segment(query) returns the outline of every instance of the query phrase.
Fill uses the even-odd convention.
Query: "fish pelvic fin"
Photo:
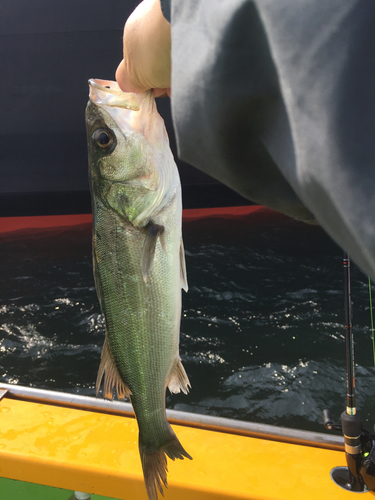
[[[103,398],[113,400],[113,390],[115,387],[118,399],[123,399],[130,396],[132,394],[130,390],[124,382],[118,371],[109,347],[108,341],[106,336],[104,343],[101,356],[101,360],[96,381],[96,395],[97,397],[103,377],[104,376]]]
[[[147,283],[148,279],[149,272],[152,266],[154,258],[157,240],[159,237],[164,252],[166,253],[166,250],[164,234],[164,226],[155,224],[149,222],[148,229],[142,250],[141,261],[142,276],[145,283]]]
[[[192,458],[182,446],[171,427],[169,430],[169,440],[167,444],[156,450],[153,446],[148,446],[142,442],[141,434],[139,437],[139,448],[145,484],[149,500],[158,500],[157,488],[163,497],[163,485],[168,488],[167,479],[167,474],[168,470],[167,465],[167,456],[174,461],[176,458],[181,459],[188,458],[191,460]]]
[[[179,359],[172,373],[168,384],[168,388],[171,393],[174,394],[180,393],[181,391],[185,394],[188,394],[189,390],[191,387],[190,381],[182,364],[181,359]]]
[[[181,237],[180,246],[180,264],[181,284],[181,288],[185,290],[186,293],[188,290],[187,275],[186,268],[185,255],[183,241]]]

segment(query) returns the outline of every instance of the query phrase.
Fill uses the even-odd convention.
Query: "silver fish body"
[[[162,484],[166,485],[166,455],[173,459],[186,457],[191,458],[181,445],[166,419],[165,410],[165,394],[167,386],[174,393],[182,391],[187,393],[190,385],[179,356],[179,346],[181,303],[181,287],[187,289],[184,255],[181,232],[181,188],[177,169],[170,150],[164,124],[158,112],[151,92],[139,95],[122,93],[115,82],[90,80],[90,98],[86,112],[88,143],[90,187],[92,196],[93,222],[93,258],[96,289],[106,324],[106,335],[97,382],[97,391],[104,375],[104,397],[112,398],[114,387],[119,398],[130,397],[139,427],[139,447],[146,487],[150,500],[157,499],[156,486],[162,493]]]

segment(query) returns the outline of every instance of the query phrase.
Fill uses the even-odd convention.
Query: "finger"
[[[169,88],[156,88],[152,89],[154,97],[156,98],[161,97],[171,96],[171,89]]]
[[[120,88],[124,92],[132,92],[139,93],[148,90],[148,88],[140,86],[140,84],[134,83],[131,77],[131,73],[126,67],[125,61],[123,59],[119,65],[116,71],[115,78]]]

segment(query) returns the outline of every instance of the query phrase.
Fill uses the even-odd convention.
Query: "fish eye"
[[[109,146],[112,141],[112,138],[108,132],[102,129],[99,129],[94,132],[93,137],[98,146],[102,147],[100,148],[105,148]]]
[[[117,145],[117,141],[115,133],[109,128],[105,127],[99,127],[92,133],[92,140],[97,150],[97,152],[101,151],[101,154],[108,155],[112,153],[115,149]]]

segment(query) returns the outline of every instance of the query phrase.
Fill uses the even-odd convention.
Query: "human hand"
[[[171,25],[163,16],[159,0],[143,0],[133,12],[126,22],[124,29],[123,43],[124,57],[116,70],[116,80],[122,90],[126,92],[143,92],[152,88],[155,97],[170,96],[171,66]]]

